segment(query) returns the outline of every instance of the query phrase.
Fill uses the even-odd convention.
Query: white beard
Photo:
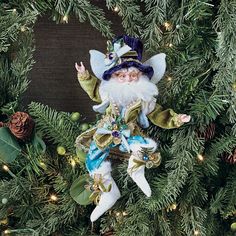
[[[138,81],[126,82],[122,83],[114,79],[110,79],[109,81],[102,81],[99,88],[99,91],[102,101],[104,101],[108,99],[111,103],[115,102],[115,103],[120,109],[138,100],[141,100],[142,104],[142,111],[146,114],[150,113],[155,107],[156,101],[155,97],[153,97],[158,95],[158,90],[156,85],[152,83],[146,75],[141,75]]]

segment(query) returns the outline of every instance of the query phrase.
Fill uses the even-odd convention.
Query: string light
[[[197,230],[194,231],[194,236],[197,236],[201,233]]]
[[[14,13],[18,12],[17,11],[15,8],[11,11]]]
[[[171,43],[167,44],[167,47],[173,47],[173,45],[174,44]]]
[[[172,24],[168,22],[166,22],[165,21],[164,26],[166,29],[167,30],[171,30],[172,26]]]
[[[172,77],[168,76],[167,79],[167,81],[172,81]]]
[[[116,215],[117,217],[121,215],[121,212],[116,212]]]
[[[3,165],[3,169],[8,172],[9,171],[9,167],[7,165]]]
[[[68,23],[68,15],[66,15],[63,17],[63,21],[67,23]]]
[[[75,167],[76,163],[77,162],[73,159],[71,159],[70,163],[72,167]]]
[[[39,162],[40,166],[43,168],[47,167],[45,166],[47,165],[43,162]]]
[[[10,234],[11,232],[11,231],[7,229],[7,230],[4,231],[4,234]]]
[[[53,193],[50,197],[51,200],[53,201],[57,201],[58,199],[58,197],[54,194]]]
[[[118,12],[119,10],[120,9],[116,6],[114,9],[114,12]]]
[[[202,162],[203,160],[204,162],[204,156],[200,154],[197,155],[198,160]]]
[[[172,209],[175,210],[177,209],[177,204],[173,203],[171,206]]]
[[[127,212],[123,211],[122,214],[123,216],[127,216],[129,214]]]
[[[21,30],[20,28],[21,32],[25,32],[26,31],[26,27],[25,26],[21,26]]]
[[[16,177],[16,175],[11,171],[7,165],[3,165],[3,169],[7,172],[8,172],[8,175],[9,173],[12,177]]]
[[[173,204],[167,207],[166,211],[169,212],[177,209],[177,205],[178,204],[174,203]]]

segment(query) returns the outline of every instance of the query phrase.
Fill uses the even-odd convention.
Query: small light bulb
[[[7,230],[4,231],[4,234],[10,234],[11,232],[11,231],[7,229]]]
[[[117,211],[116,216],[120,216],[120,214],[122,213],[118,212]]]
[[[165,22],[164,25],[165,27],[169,27],[170,25],[170,23],[169,22]]]
[[[197,157],[199,161],[204,161],[204,159],[203,155],[199,154],[198,153]]]
[[[177,204],[173,203],[175,204],[172,204],[171,208],[174,210],[178,209],[177,208]]]
[[[26,31],[26,27],[24,26],[22,26],[20,30],[22,31],[20,32],[25,32]]]
[[[195,230],[194,233],[195,236],[199,235],[201,233],[197,230]]]
[[[172,77],[168,76],[167,79],[167,81],[172,81]]]
[[[120,9],[116,6],[114,9],[114,12],[118,12],[119,10]]]
[[[54,194],[53,193],[50,197],[51,200],[53,201],[57,201],[58,199],[58,197]]]
[[[174,44],[170,43],[169,42],[168,47],[173,47],[173,45]]]
[[[72,167],[75,167],[76,163],[74,159],[72,159],[71,162]]]
[[[122,212],[123,216],[127,216],[128,214],[128,213],[124,211]]]
[[[63,21],[67,23],[68,23],[68,16],[66,15],[63,17]]]
[[[166,30],[170,30],[172,27],[171,23],[167,22],[166,23],[165,21],[164,26],[166,29]]]
[[[14,13],[18,12],[17,11],[15,8],[11,11]]]
[[[9,171],[9,167],[7,165],[3,165],[3,169],[6,171]]]

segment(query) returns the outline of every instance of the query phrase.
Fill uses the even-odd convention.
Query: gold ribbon
[[[89,197],[90,201],[92,201],[97,205],[99,203],[100,197],[102,192],[110,192],[111,190],[111,184],[109,184],[107,188],[104,186],[102,178],[102,174],[95,174],[94,177],[94,182],[91,184],[85,186],[86,189],[90,191],[92,189],[93,191],[91,195]]]

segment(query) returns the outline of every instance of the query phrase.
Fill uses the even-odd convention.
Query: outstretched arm
[[[77,71],[77,77],[79,82],[81,86],[84,90],[89,96],[93,101],[100,103],[101,101],[101,99],[99,93],[99,89],[100,81],[95,77],[89,74],[89,73],[85,68],[82,62],[81,61],[79,66],[76,62],[75,65],[75,67]]]
[[[148,113],[148,117],[152,123],[162,128],[167,129],[177,128],[184,124],[185,123],[189,122],[191,118],[189,115],[183,114],[179,114],[175,113],[172,109],[168,109],[164,110],[159,104],[157,104],[154,110],[149,114]]]

